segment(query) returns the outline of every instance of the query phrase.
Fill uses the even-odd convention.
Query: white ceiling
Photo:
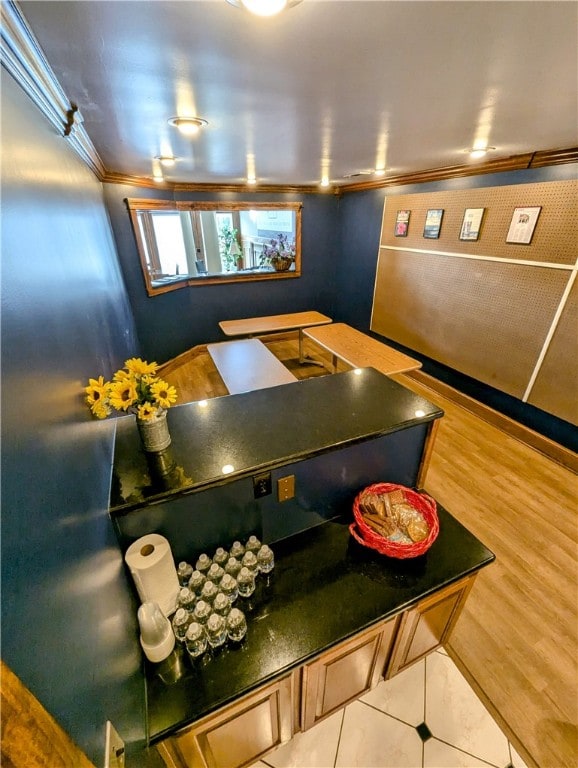
[[[78,105],[86,130],[108,172],[150,178],[154,155],[177,155],[178,163],[164,172],[167,180],[186,183],[242,184],[253,166],[259,184],[314,185],[326,174],[333,185],[351,183],[350,175],[386,167],[386,177],[471,162],[463,152],[479,139],[494,147],[490,160],[535,151],[574,147],[578,142],[578,3],[553,1],[413,2],[406,0],[306,0],[276,18],[260,19],[219,0],[77,0],[29,2],[18,3],[68,98]],[[197,138],[185,138],[166,122],[177,114],[201,116],[210,122]]]

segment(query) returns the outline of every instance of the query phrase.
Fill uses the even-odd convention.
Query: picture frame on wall
[[[406,237],[408,233],[409,223],[410,216],[411,212],[410,210],[398,210],[397,213],[394,231],[394,237]]]
[[[533,206],[529,207],[515,207],[509,229],[506,238],[506,243],[525,244],[530,244],[534,233],[535,227],[541,211],[541,206]]]
[[[460,232],[459,239],[463,241],[477,241],[479,238],[482,220],[486,208],[469,208],[464,210],[464,215]]]
[[[424,238],[433,239],[439,238],[443,216],[444,209],[428,209],[424,226],[423,235]]]

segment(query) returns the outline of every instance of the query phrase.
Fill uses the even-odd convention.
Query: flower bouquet
[[[110,382],[105,381],[103,376],[89,380],[89,385],[85,387],[86,401],[91,411],[97,418],[104,419],[115,410],[136,415],[137,424],[145,450],[152,451],[164,450],[171,442],[166,421],[166,411],[177,399],[177,390],[155,375],[158,368],[157,363],[148,363],[138,358],[131,358],[125,362],[125,367],[117,371]]]
[[[265,245],[262,253],[261,262],[264,264],[268,263],[272,265],[276,271],[287,271],[294,262],[296,253],[295,243],[289,243],[287,235],[279,233],[276,239],[272,239],[269,245]]]

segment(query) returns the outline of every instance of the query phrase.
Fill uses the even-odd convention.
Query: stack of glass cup
[[[234,541],[230,548],[218,547],[212,558],[205,553],[200,554],[193,565],[185,561],[178,562],[177,572],[181,588],[178,598],[177,609],[172,619],[172,625],[176,640],[184,646],[192,660],[206,659],[230,643],[237,644],[243,641],[247,633],[247,622],[243,611],[233,605],[238,597],[249,598],[254,592],[259,573],[268,574],[274,569],[274,555],[269,546],[261,543],[253,534],[243,545],[240,541]]]

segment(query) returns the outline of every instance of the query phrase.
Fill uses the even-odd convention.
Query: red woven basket
[[[354,499],[353,510],[355,521],[349,527],[350,532],[359,544],[377,551],[382,554],[395,558],[403,559],[416,557],[426,552],[436,539],[439,532],[439,523],[436,501],[426,494],[418,492],[406,487],[391,483],[377,483],[367,487]],[[363,494],[369,492],[379,494],[391,492],[396,490],[401,490],[407,503],[416,509],[422,514],[430,529],[427,537],[421,541],[408,544],[392,541],[381,535],[367,525],[360,510],[360,500]]]

